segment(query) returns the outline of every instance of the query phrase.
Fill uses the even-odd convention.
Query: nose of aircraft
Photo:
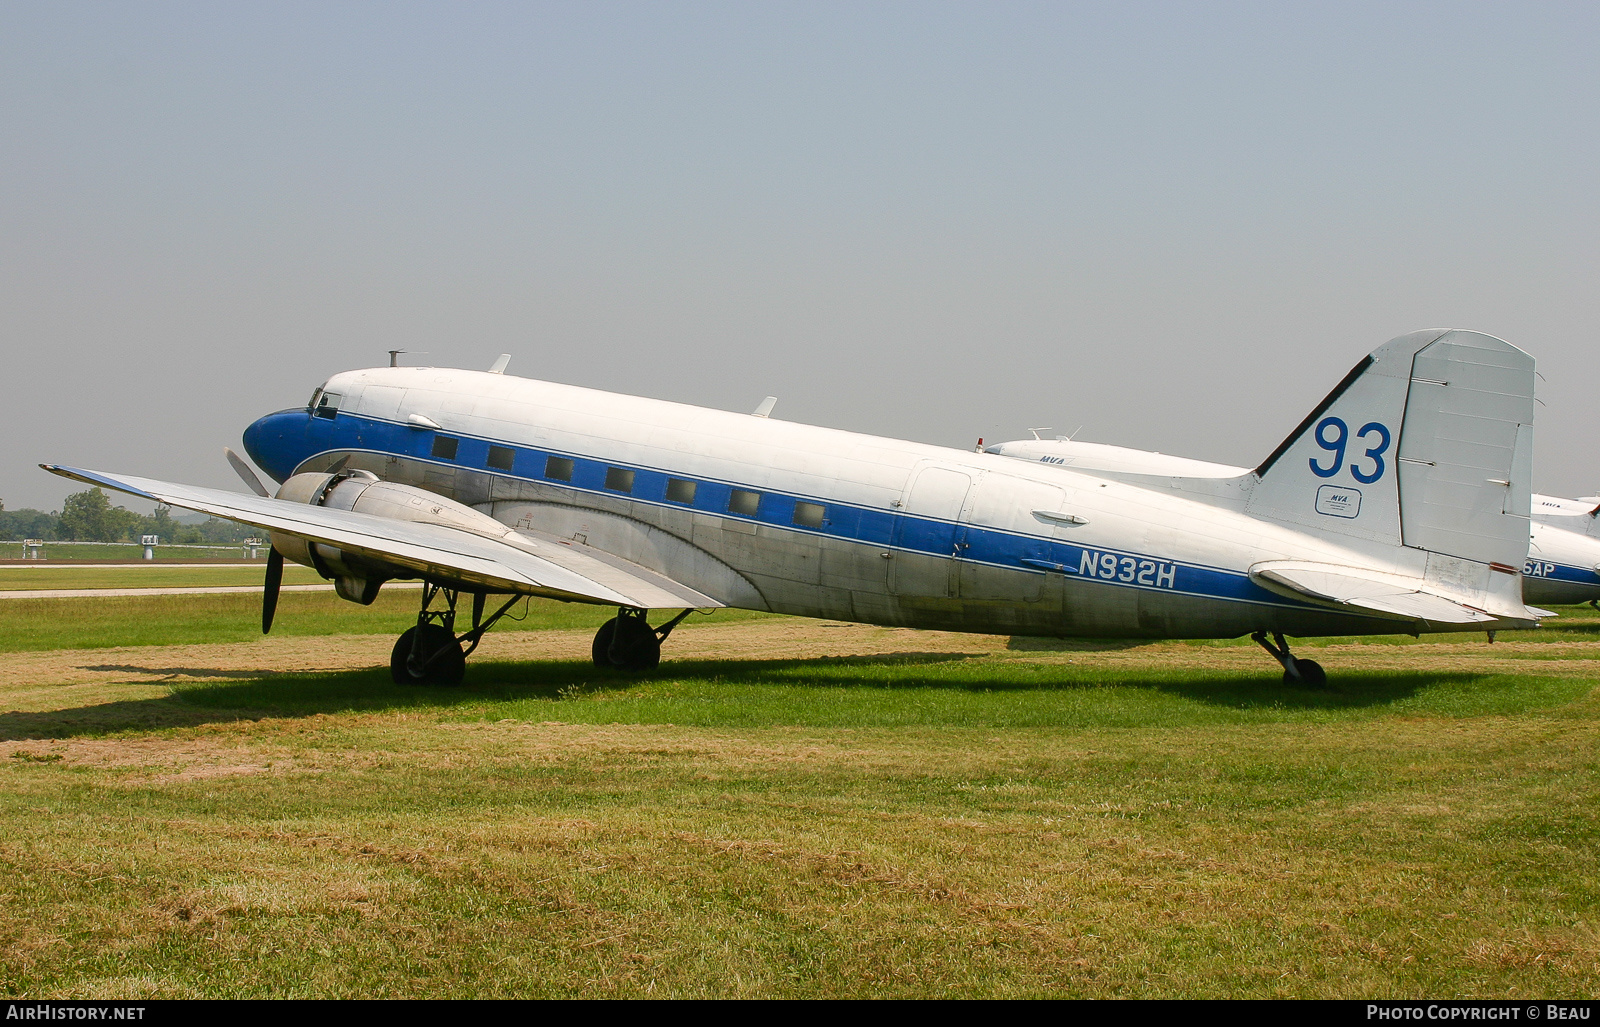
[[[309,415],[301,408],[279,411],[259,418],[244,431],[242,440],[246,451],[254,462],[276,481],[281,483],[289,477],[302,458]]]

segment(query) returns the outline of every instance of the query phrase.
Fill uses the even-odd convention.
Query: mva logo
[[[1318,489],[1315,506],[1316,511],[1321,514],[1346,518],[1354,518],[1358,516],[1361,503],[1361,492],[1355,488],[1326,485]]]

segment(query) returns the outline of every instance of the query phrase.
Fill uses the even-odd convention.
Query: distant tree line
[[[141,515],[111,504],[101,489],[91,488],[68,496],[59,512],[45,512],[33,509],[7,511],[0,500],[0,540],[17,541],[28,538],[56,541],[138,542],[143,535],[158,535],[163,544],[227,545],[241,543],[245,538],[262,536],[261,529],[213,517],[200,524],[182,524],[172,519],[169,506],[158,506],[152,515]]]

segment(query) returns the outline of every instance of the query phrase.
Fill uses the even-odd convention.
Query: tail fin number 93
[[[1391,444],[1391,433],[1385,425],[1377,422],[1367,422],[1356,434],[1357,445],[1361,445],[1370,441],[1369,436],[1375,436],[1375,442],[1366,449],[1364,455],[1349,464],[1350,473],[1359,483],[1370,484],[1379,480],[1385,472],[1386,466],[1383,456]],[[1320,466],[1315,456],[1309,462],[1310,469],[1319,477],[1330,478],[1336,475],[1343,466],[1350,437],[1348,426],[1341,418],[1329,416],[1323,419],[1315,428],[1314,437],[1317,445],[1331,454],[1329,466]],[[1371,462],[1370,470],[1362,467],[1366,460]]]

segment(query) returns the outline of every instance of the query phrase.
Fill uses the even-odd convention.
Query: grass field
[[[381,667],[416,595],[386,596],[370,611],[318,594],[287,594],[274,637],[261,640],[253,595],[0,603],[0,767],[0,991],[23,996],[1493,996],[1590,997],[1600,986],[1600,617],[1585,608],[1564,609],[1560,629],[1543,632],[1299,642],[1330,670],[1328,690],[1286,689],[1270,659],[1247,643],[1055,644],[749,616],[693,617],[669,640],[661,673],[647,680],[600,675],[583,656],[604,610],[534,603],[516,630],[490,634],[459,690],[397,688]]]
[[[40,597],[0,601],[0,653],[110,647],[242,642],[260,638],[261,596],[254,593],[46,599]],[[281,593],[273,626],[273,637],[313,637],[376,633],[393,639],[415,622],[420,593],[414,590],[385,590],[370,608],[340,600],[332,593]],[[523,631],[566,629],[593,632],[616,610],[586,605],[539,602],[515,609],[494,628],[490,637]],[[768,616],[738,611],[721,611],[715,615],[719,623]],[[464,604],[463,616],[471,615]]]

